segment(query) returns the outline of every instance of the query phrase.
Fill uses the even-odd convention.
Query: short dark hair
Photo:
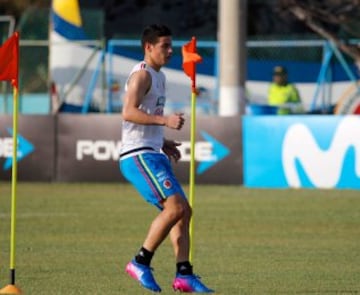
[[[274,67],[273,71],[273,75],[277,75],[282,76],[287,75],[287,71],[285,67],[281,66],[278,66]]]
[[[141,44],[143,49],[145,49],[145,43],[155,44],[158,40],[159,37],[167,36],[171,36],[172,35],[171,31],[166,25],[160,24],[153,24],[144,28],[141,39]]]

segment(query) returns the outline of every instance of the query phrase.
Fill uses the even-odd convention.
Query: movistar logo
[[[199,162],[197,169],[197,174],[201,174],[211,168],[230,154],[230,150],[222,143],[204,131],[201,131],[201,134],[205,141],[197,141],[195,144],[195,160]],[[190,146],[191,146],[189,141],[185,141],[178,147],[181,152],[182,156],[181,161],[190,161],[191,158],[190,153]]]
[[[12,137],[5,137],[1,138],[0,136],[0,158],[6,158],[6,159],[3,166],[3,170],[8,170],[12,167],[12,163],[13,159],[12,160],[13,146],[13,141]],[[18,134],[17,138],[18,144],[17,157],[17,161],[20,161],[34,151],[34,146],[27,140],[19,134]],[[8,134],[12,136],[13,135],[13,131],[11,128],[7,128]]]
[[[351,157],[351,164],[349,169],[354,169],[356,176],[360,182],[360,118],[351,116],[341,120],[337,127],[330,143],[327,149],[321,149],[318,143],[306,125],[300,123],[292,125],[288,130],[284,138],[282,150],[282,158],[284,173],[288,184],[293,187],[301,187],[301,168],[305,175],[312,183],[315,187],[330,188],[336,187],[341,179],[343,171],[345,168],[345,159]]]

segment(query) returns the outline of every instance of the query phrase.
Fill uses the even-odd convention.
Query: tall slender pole
[[[195,87],[196,86],[192,87],[191,102],[191,119],[190,142],[190,148],[191,152],[190,159],[190,186],[189,203],[192,209],[194,208],[195,185],[195,147],[196,125],[196,96]],[[190,249],[189,258],[191,262],[193,259],[193,250],[194,228],[194,215],[192,215],[190,222],[189,233],[190,231]],[[195,80],[192,84],[195,85]]]
[[[13,50],[14,56],[12,58],[16,60],[16,72],[15,77],[11,77],[11,82],[13,86],[13,134],[12,140],[13,144],[12,151],[12,172],[11,195],[11,217],[10,240],[10,284],[9,284],[0,290],[0,294],[21,294],[21,290],[15,286],[15,271],[16,237],[16,221],[17,189],[17,166],[18,144],[18,118],[19,100],[18,83],[19,55],[19,35],[17,31],[14,35],[16,41],[15,48]]]
[[[12,181],[11,204],[11,227],[10,250],[10,283],[15,286],[15,272],[16,236],[16,221],[17,189],[17,160],[18,142],[17,138],[18,132],[18,91],[17,87],[13,87],[14,96],[13,111],[13,152],[12,159],[13,157],[12,168]]]
[[[195,147],[196,125],[196,63],[202,60],[201,56],[197,54],[196,49],[196,38],[193,36],[191,41],[182,47],[183,63],[183,67],[184,71],[191,79],[191,115],[190,138],[190,168],[189,191],[189,203],[191,207],[193,212],[194,212],[195,181]],[[194,214],[193,214],[190,221],[189,230],[190,247],[189,252],[189,259],[191,263],[193,256],[193,247],[194,233],[193,226],[194,222],[193,218]]]
[[[18,142],[18,97],[19,99],[18,91],[18,87],[14,85],[13,90],[13,141],[12,164],[12,172],[11,195],[11,218],[10,241],[10,284],[6,286],[0,290],[0,294],[21,294],[21,290],[15,286],[16,277],[15,274],[15,268],[16,246],[16,224],[17,190],[17,164]]]
[[[190,145],[190,149],[191,153],[190,158],[190,192],[189,201],[192,211],[194,207],[195,187],[195,154],[196,120],[196,65],[194,62],[194,70],[193,75],[191,78],[192,85],[191,86],[191,110]],[[190,237],[190,246],[189,259],[191,263],[193,259],[193,252],[194,252],[193,248],[194,232],[194,213],[191,218],[189,227]],[[195,50],[196,48],[196,38],[192,38]]]
[[[232,116],[244,113],[245,104],[246,59],[246,44],[247,28],[246,24],[247,10],[247,0],[224,0],[219,2],[219,12],[218,16],[219,30],[218,36],[220,48],[220,55],[219,78],[220,82],[219,89],[219,115],[224,116]]]

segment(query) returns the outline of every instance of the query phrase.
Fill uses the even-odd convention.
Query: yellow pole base
[[[5,288],[0,289],[0,294],[20,294],[22,293],[20,289],[14,285],[10,284],[4,287]]]

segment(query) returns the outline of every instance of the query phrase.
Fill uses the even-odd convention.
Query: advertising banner
[[[18,179],[33,181],[62,181],[66,182],[107,181],[125,181],[120,172],[118,162],[121,145],[121,119],[120,115],[93,114],[89,115],[69,114],[62,114],[54,116],[20,116],[19,120],[18,141]],[[196,172],[196,182],[214,184],[242,184],[242,176],[241,120],[239,116],[224,118],[205,116],[198,118],[195,148]],[[179,147],[183,158],[177,163],[173,163],[174,171],[180,181],[186,184],[189,180],[190,158],[190,118],[186,118],[186,123],[181,131],[165,128],[165,138],[173,139],[181,143]],[[0,116],[0,180],[11,180],[12,154],[12,116]]]
[[[121,119],[120,115],[89,114],[85,115],[73,114],[59,114],[58,118],[57,135],[58,133],[57,148],[57,161],[56,180],[63,181],[118,181],[123,180],[118,167],[119,152],[121,145]]]
[[[196,164],[196,183],[227,184],[242,184],[242,157],[241,134],[242,129],[240,116],[230,117],[206,116],[198,116],[196,126],[195,158]],[[173,139],[181,142],[180,150],[183,158],[178,163],[173,165],[176,174],[182,182],[187,183],[189,180],[190,158],[190,118],[188,117],[184,126],[181,131],[166,129],[165,137],[169,139]]]
[[[248,116],[243,119],[244,184],[249,187],[294,188],[345,188],[360,189],[360,116]]]
[[[121,146],[121,117],[117,115],[107,115],[101,114],[85,115],[63,114],[58,116],[57,180],[62,181],[124,181],[118,166],[119,151]],[[242,184],[241,135],[241,121],[240,117],[221,118],[204,116],[199,118],[197,124],[197,137],[195,147],[196,169],[196,182],[201,183],[234,184]],[[181,131],[165,129],[165,137],[181,142],[180,148],[182,156],[182,160],[173,165],[175,174],[181,182],[187,183],[189,179],[190,147],[190,118],[188,118],[184,127]]]
[[[55,147],[55,118],[52,116],[38,116],[34,115],[24,116],[20,115],[18,123],[18,152],[17,156],[18,166],[18,179],[29,181],[52,181],[54,177]],[[2,115],[0,118],[0,180],[11,180],[13,142],[13,131],[12,116]]]

